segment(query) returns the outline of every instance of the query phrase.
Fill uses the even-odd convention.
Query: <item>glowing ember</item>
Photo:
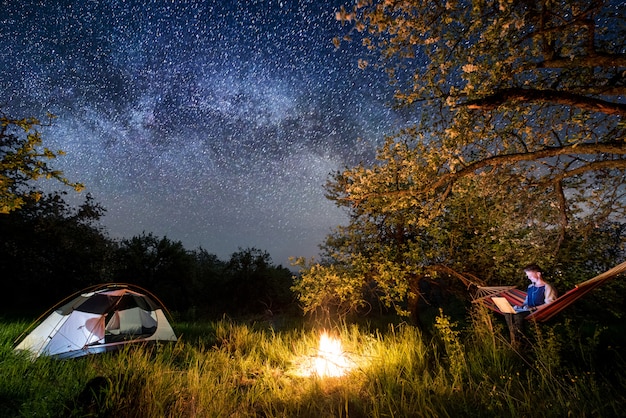
[[[343,375],[349,370],[350,366],[348,360],[343,353],[340,340],[329,336],[325,331],[321,336],[320,339],[318,354],[315,360],[315,365],[314,370],[317,375],[323,377],[339,377]]]

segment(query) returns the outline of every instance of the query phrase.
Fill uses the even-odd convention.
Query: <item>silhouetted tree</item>
[[[63,193],[53,193],[37,199],[26,198],[21,208],[0,216],[0,263],[4,284],[12,296],[5,302],[17,308],[26,301],[32,301],[26,307],[35,311],[44,309],[66,296],[92,284],[110,279],[112,272],[110,267],[115,244],[106,235],[97,222],[105,211],[89,194],[78,208],[71,208],[63,199]]]
[[[228,300],[228,285],[229,281],[226,272],[226,262],[222,261],[214,254],[209,253],[205,250],[201,248],[193,251],[194,263],[193,277],[191,288],[191,306],[194,316],[200,316],[219,317],[228,311],[231,304]]]
[[[150,233],[121,240],[117,254],[117,258],[119,265],[115,274],[115,280],[139,285],[156,294],[166,305],[169,309],[183,311],[188,309],[191,301],[190,297],[193,281],[193,270],[195,261],[193,255],[185,249],[180,241],[172,241],[165,237],[159,238]]]
[[[283,309],[292,301],[292,294],[290,289],[292,285],[292,273],[281,266],[274,266],[269,253],[255,248],[240,249],[240,250],[232,255],[226,266],[226,272],[229,278],[228,289],[228,299],[232,304],[229,311],[236,313],[260,313]]]

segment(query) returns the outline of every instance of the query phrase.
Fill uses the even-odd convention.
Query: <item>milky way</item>
[[[67,155],[54,163],[70,180],[83,182],[93,197],[107,209],[103,224],[112,238],[128,238],[145,232],[183,242],[188,249],[202,248],[225,259],[240,248],[255,247],[269,252],[275,263],[287,265],[289,256],[313,256],[330,228],[346,221],[346,214],[324,198],[323,185],[331,171],[372,159],[375,149],[400,121],[387,104],[392,99],[385,75],[374,70],[358,70],[357,59],[365,52],[356,45],[333,46],[332,38],[346,32],[333,16],[341,1],[99,1],[0,0],[0,110],[14,117],[57,115],[55,122],[43,132],[47,146],[67,150]]]

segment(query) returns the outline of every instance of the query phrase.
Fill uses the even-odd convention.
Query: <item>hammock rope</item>
[[[568,291],[551,303],[546,305],[542,305],[525,317],[525,319],[540,322],[544,322],[550,319],[579,299],[608,280],[626,272],[626,261],[590,279],[578,284],[572,289]],[[512,305],[522,305],[526,296],[526,292],[515,288],[514,286],[501,286],[499,287],[479,287],[474,297],[472,302],[477,303],[481,303],[490,309],[498,313],[503,314],[498,308],[491,298],[495,296],[505,297]]]
[[[472,302],[476,303],[482,301],[482,299],[489,298],[493,296],[498,296],[500,293],[514,289],[515,289],[515,286],[495,286],[491,287],[485,286],[479,286],[473,298]]]

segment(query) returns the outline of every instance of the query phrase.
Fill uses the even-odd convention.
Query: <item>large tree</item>
[[[396,88],[397,105],[412,108],[418,122],[387,139],[375,164],[358,166],[335,174],[327,185],[329,198],[348,208],[353,220],[348,228],[341,228],[327,240],[325,265],[342,266],[342,273],[363,287],[370,282],[389,304],[418,299],[420,282],[446,271],[446,275],[480,276],[493,280],[497,270],[512,274],[514,263],[538,260],[557,266],[563,255],[563,245],[570,237],[588,234],[595,228],[624,218],[625,202],[626,143],[624,117],[626,113],[626,9],[617,1],[457,1],[359,0],[354,7],[341,9],[336,15],[349,29],[344,39],[359,39],[371,54],[359,62],[361,67],[385,68]],[[312,271],[320,275],[320,266],[307,266],[300,284],[313,283]],[[363,298],[350,305],[363,305]]]
[[[354,28],[364,33],[363,42],[382,57],[382,62],[398,86],[396,96],[401,105],[414,106],[423,118],[416,130],[404,132],[415,140],[420,162],[404,161],[422,170],[420,179],[411,179],[396,190],[381,191],[368,187],[347,189],[347,198],[357,205],[375,195],[392,194],[394,203],[403,205],[406,199],[419,200],[420,205],[445,200],[462,178],[486,175],[510,182],[511,176],[529,192],[548,192],[558,211],[559,232],[563,234],[569,220],[582,209],[597,216],[622,215],[626,145],[624,117],[626,113],[626,10],[621,2],[577,1],[459,1],[433,2],[384,0],[379,2],[360,1],[350,13],[344,11],[337,14],[343,21],[354,21]]]

